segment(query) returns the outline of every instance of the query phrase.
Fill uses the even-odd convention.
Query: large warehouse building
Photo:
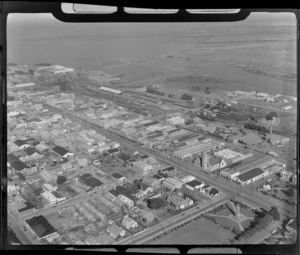
[[[277,161],[273,158],[269,156],[266,156],[259,159],[255,159],[242,165],[242,162],[238,162],[222,170],[221,170],[220,174],[224,177],[236,182],[240,183],[242,185],[249,184],[270,174],[280,171],[284,170],[286,165],[279,161]]]

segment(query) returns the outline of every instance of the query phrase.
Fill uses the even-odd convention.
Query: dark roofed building
[[[29,168],[26,164],[19,160],[15,160],[17,161],[14,161],[10,163],[11,167],[17,171],[21,171],[25,169],[28,169]]]
[[[134,194],[136,193],[137,191],[134,193],[134,192],[132,193],[132,190],[129,191],[128,189],[122,186],[116,186],[115,190],[120,194],[121,194],[125,196],[133,201],[136,201],[135,197],[131,194]]]
[[[15,143],[15,144],[20,147],[21,146],[27,144],[29,145],[27,141],[25,140],[17,140],[13,142]]]
[[[35,206],[34,206],[30,203],[29,202],[25,202],[25,207],[23,207],[19,209],[18,210],[19,215],[20,217],[33,212],[36,210]]]
[[[13,154],[11,153],[7,155],[7,160],[10,164],[11,163],[15,161],[18,161],[20,159]]]
[[[122,152],[121,152],[117,154],[117,157],[125,163],[126,162],[130,160],[132,158],[130,156]]]
[[[257,180],[263,177],[266,173],[260,168],[255,168],[251,170],[236,177],[240,180],[241,184],[248,184]]]
[[[47,220],[44,216],[40,215],[41,216],[36,216],[32,218],[25,221],[27,225],[28,225],[37,236],[39,240],[45,238],[49,237],[57,233],[57,231]]]
[[[188,189],[194,190],[200,188],[203,184],[204,183],[197,181],[199,180],[193,180],[189,182],[188,182],[185,184]]]
[[[114,149],[110,149],[106,151],[110,154],[115,154],[119,152],[119,149],[115,148]]]
[[[296,232],[297,230],[297,222],[293,219],[292,218],[286,226],[286,229],[291,232]]]
[[[153,174],[153,178],[158,180],[162,180],[166,178],[167,177],[163,177],[163,176],[159,174],[155,174],[154,176]]]
[[[113,189],[112,189],[108,191],[108,194],[115,198],[117,198],[120,193],[117,191]]]
[[[176,176],[177,172],[177,169],[175,167],[171,166],[167,167],[159,171],[159,172],[167,174],[167,175],[172,177]]]
[[[146,159],[150,157],[147,155],[143,155],[139,157],[142,159]]]
[[[31,156],[32,154],[36,153],[40,154],[35,148],[29,147],[27,148],[24,149],[24,150],[27,154],[27,155]]]
[[[86,185],[90,187],[90,190],[95,189],[93,188],[99,187],[104,184],[99,180],[94,177],[89,173],[87,173],[82,175],[81,174],[80,178],[82,182]]]
[[[159,172],[158,174],[157,172],[157,175],[163,177],[163,178],[167,178],[169,176],[167,174]]]
[[[144,124],[144,127],[147,127],[158,124],[158,121],[154,121],[152,122],[151,122]]]
[[[67,156],[70,152],[64,148],[60,146],[55,146],[52,150],[58,154],[63,157]]]

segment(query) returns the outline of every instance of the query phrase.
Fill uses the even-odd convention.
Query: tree
[[[269,212],[269,214],[273,217],[274,221],[279,221],[280,217],[280,215],[278,211],[277,207],[273,206]]]
[[[206,87],[204,91],[205,93],[210,94],[211,93],[210,88],[211,87]]]
[[[187,94],[183,94],[180,99],[185,100],[191,100],[194,98],[192,96]]]
[[[158,198],[149,199],[147,202],[148,207],[151,209],[158,209],[164,206],[165,206],[165,201],[161,198],[158,197]]]
[[[67,178],[65,176],[59,175],[57,179],[57,185],[61,185],[67,181]]]

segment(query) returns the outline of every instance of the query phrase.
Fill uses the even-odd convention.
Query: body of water
[[[200,59],[206,57],[208,51],[214,63],[198,63],[199,74],[208,74],[212,77],[223,80],[235,88],[248,90],[252,86],[256,90],[291,95],[296,95],[296,84],[285,82],[261,75],[245,71],[240,68],[234,68],[222,63],[229,57],[228,63],[234,62],[236,55],[239,62],[244,58],[246,62],[255,65],[259,55],[254,49],[246,48],[247,55],[244,56],[243,47],[250,42],[255,45],[265,45],[257,51],[268,52],[269,56],[280,56],[275,58],[266,59],[266,67],[272,70],[275,61],[276,71],[281,68],[286,72],[296,73],[296,58],[289,58],[282,53],[278,54],[278,48],[271,43],[279,41],[285,52],[286,48],[291,56],[296,54],[296,21],[292,14],[285,16],[272,14],[259,16],[251,14],[248,20],[235,23],[142,23],[136,24],[124,23],[112,24],[114,23],[94,24],[62,23],[49,14],[14,14],[9,16],[8,23],[8,62],[23,64],[45,63],[58,64],[70,67],[83,67],[87,68],[104,65],[122,59],[134,61],[146,59],[180,50],[195,44],[200,45],[194,54]],[[201,51],[201,44],[205,50]],[[213,48],[206,48],[211,44]],[[264,40],[270,41],[269,45]]]

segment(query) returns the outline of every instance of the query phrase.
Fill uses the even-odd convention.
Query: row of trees
[[[246,123],[244,126],[244,128],[248,129],[255,130],[263,132],[268,132],[268,129],[267,128],[256,124],[250,123]]]

